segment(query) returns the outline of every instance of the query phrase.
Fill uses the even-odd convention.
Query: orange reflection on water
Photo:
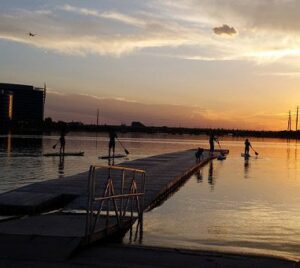
[[[10,131],[7,136],[7,156],[9,157],[11,155],[12,149],[12,135]]]

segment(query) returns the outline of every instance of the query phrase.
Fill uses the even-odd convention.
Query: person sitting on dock
[[[203,152],[204,151],[203,148],[201,148],[199,147],[196,152],[195,154],[196,158],[196,162],[199,163],[202,158]]]
[[[117,134],[112,130],[110,130],[109,133],[109,159],[111,156],[111,150],[112,152],[112,156],[114,159],[115,151],[115,139],[117,138]]]
[[[249,140],[247,138],[245,141],[245,151],[244,152],[245,156],[249,156],[250,154],[249,155],[250,147],[252,147],[252,146]]]
[[[59,140],[60,146],[60,155],[64,155],[65,151],[65,142],[66,144],[65,139],[66,132],[64,128],[62,128]]]
[[[214,151],[214,142],[218,142],[218,141],[213,132],[210,132],[209,137],[210,152],[212,155]]]

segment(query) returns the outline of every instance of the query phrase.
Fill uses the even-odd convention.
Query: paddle
[[[121,146],[124,150],[124,151],[128,156],[129,152],[123,145],[119,139],[117,138],[118,141]]]
[[[59,141],[51,147],[53,148],[54,149],[55,149],[59,142]]]
[[[259,154],[258,152],[254,150],[252,146],[251,147],[251,148],[254,152],[257,157]]]

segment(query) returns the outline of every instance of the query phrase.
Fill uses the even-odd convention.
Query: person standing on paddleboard
[[[65,128],[62,128],[61,130],[60,139],[59,137],[60,149],[60,155],[64,155],[65,151],[65,142],[66,144],[65,139],[65,137],[66,133]]]
[[[115,153],[115,141],[117,137],[117,134],[112,130],[110,130],[109,133],[109,159],[111,156],[111,150],[112,152],[112,157],[114,157]]]
[[[209,137],[210,152],[212,155],[214,151],[214,142],[218,142],[217,138],[215,137],[213,132],[210,132]]]
[[[245,141],[245,151],[244,152],[245,156],[249,156],[250,154],[249,155],[250,147],[252,148],[250,141],[247,139]]]

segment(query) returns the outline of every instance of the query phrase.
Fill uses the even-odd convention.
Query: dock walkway
[[[0,215],[32,215],[63,207],[67,207],[76,210],[83,209],[83,204],[86,209],[86,203],[82,202],[78,202],[81,198],[86,200],[88,183],[88,171],[61,179],[50,180],[32,184],[19,188],[15,190],[0,194]],[[148,209],[152,207],[165,195],[172,191],[176,185],[194,173],[197,169],[205,164],[212,159],[216,157],[216,154],[211,157],[207,151],[204,152],[203,157],[199,163],[195,162],[195,150],[183,151],[153,156],[136,160],[124,162],[118,165],[119,166],[140,169],[146,171],[145,200],[145,204],[144,208]],[[99,183],[104,182],[105,178],[99,176],[97,179]]]
[[[21,216],[21,218],[0,222],[0,256],[9,257],[11,253],[15,258],[18,253],[22,258],[32,251],[40,258],[49,257],[64,258],[81,245],[85,244],[86,213],[88,201],[88,171],[76,175],[32,184],[0,195],[0,215]],[[182,151],[154,156],[121,163],[118,166],[142,170],[146,172],[145,190],[143,198],[143,210],[149,210],[158,205],[172,192],[202,166],[217,156],[217,152],[212,156],[206,150],[200,162],[196,163],[195,158],[195,150]],[[93,241],[104,238],[119,231],[115,217],[109,224],[104,220],[99,220],[96,225]],[[102,195],[107,181],[107,170],[101,169],[95,178],[95,194]],[[114,178],[114,193],[121,193],[121,172],[109,174]],[[122,232],[128,230],[133,223],[132,218],[122,218]],[[52,250],[41,247],[47,241]],[[132,185],[132,181],[124,184],[127,189]],[[16,254],[16,241],[18,249]]]

